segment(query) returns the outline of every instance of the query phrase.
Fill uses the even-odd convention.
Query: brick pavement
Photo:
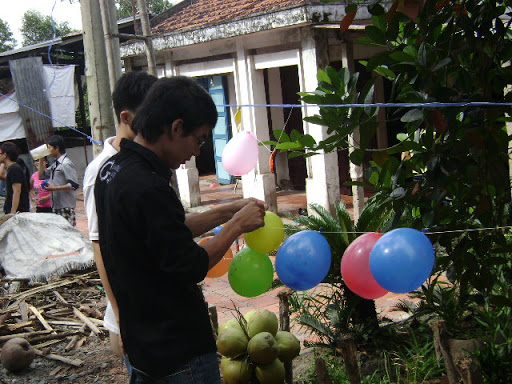
[[[220,324],[234,317],[233,305],[243,314],[255,309],[267,309],[279,315],[279,307],[277,293],[284,288],[281,287],[271,290],[257,297],[251,298],[243,297],[237,294],[231,289],[226,275],[219,278],[206,278],[203,285],[203,290],[207,302],[216,307]],[[210,187],[213,181],[208,176],[201,179],[200,186],[202,204],[197,210],[204,210],[211,209],[217,205],[233,201],[242,198],[242,187],[235,189],[233,185],[222,185],[214,187]],[[304,193],[299,191],[279,191],[277,196],[278,202],[278,213],[282,216],[286,212],[298,213],[299,208],[306,208],[306,198]],[[397,312],[391,312],[391,308],[401,299],[407,299],[406,295],[401,295],[390,293],[376,301],[378,313],[394,320],[401,320],[406,314]],[[77,228],[88,238],[87,219],[85,214],[82,194],[79,190],[76,212],[77,220]],[[292,325],[292,331],[302,340],[309,337],[306,333],[296,325]],[[351,203],[350,198],[346,196],[347,208],[351,211]],[[236,251],[233,245],[233,255]],[[271,257],[272,262],[275,257]]]

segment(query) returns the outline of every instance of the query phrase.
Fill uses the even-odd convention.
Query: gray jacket
[[[45,177],[50,179],[58,186],[67,185],[74,189],[70,190],[62,191],[52,191],[52,209],[71,208],[76,208],[76,190],[79,186],[75,167],[72,161],[64,154],[48,168],[45,171]]]

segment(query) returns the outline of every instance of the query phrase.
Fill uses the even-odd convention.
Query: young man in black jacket
[[[4,213],[29,212],[30,210],[29,190],[28,183],[25,172],[17,162],[19,153],[16,145],[11,142],[6,142],[0,145],[0,161],[4,166],[6,170],[6,176],[5,180],[6,184],[6,199],[4,205]]]
[[[100,170],[96,181],[95,192],[101,253],[111,287],[118,304],[122,342],[133,367],[131,384],[180,382],[201,383],[220,383],[219,366],[206,303],[198,284],[205,278],[207,271],[220,261],[231,244],[243,233],[254,230],[264,225],[265,203],[255,199],[247,199],[200,214],[186,216],[182,205],[173,189],[169,185],[170,169],[175,169],[200,152],[200,147],[217,122],[217,110],[209,94],[192,79],[184,77],[158,79],[137,111],[133,124],[137,136],[134,141],[121,140],[121,151],[106,162]],[[223,223],[223,229],[213,238],[201,246],[197,245],[193,238]]]

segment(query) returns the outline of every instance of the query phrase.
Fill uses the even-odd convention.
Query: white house
[[[211,151],[204,154],[212,159],[219,182],[232,182],[232,177],[222,168],[221,155],[225,144],[237,130],[234,118],[238,105],[242,105],[242,128],[253,132],[260,141],[269,140],[274,129],[284,129],[287,133],[294,129],[310,134],[318,141],[327,137],[325,128],[303,122],[302,117],[317,113],[317,107],[292,108],[251,106],[265,104],[300,104],[297,92],[312,91],[317,87],[316,71],[330,65],[354,68],[358,59],[367,58],[374,52],[367,47],[353,45],[354,38],[360,36],[370,17],[365,7],[361,7],[350,30],[344,33],[340,33],[339,24],[345,14],[345,3],[324,4],[314,0],[186,0],[151,20],[158,76],[186,75],[198,78],[209,90],[219,107],[219,123],[213,132]],[[331,210],[340,198],[340,185],[349,178],[348,156],[340,157],[335,153],[313,156],[306,160],[302,158],[288,159],[287,153],[279,153],[276,159],[276,174],[271,173],[269,167],[270,151],[261,145],[255,170],[242,177],[244,197],[255,197],[265,200],[276,211],[276,186],[306,190],[308,204],[316,203]],[[199,159],[193,159],[177,171],[182,202],[187,206],[196,206],[201,201],[197,190]],[[147,66],[143,42],[131,42],[121,46],[121,54],[126,70],[143,69]],[[382,147],[387,144],[386,127],[380,127],[377,146]],[[377,98],[383,98],[382,82],[378,83]],[[351,178],[363,177],[355,171]]]

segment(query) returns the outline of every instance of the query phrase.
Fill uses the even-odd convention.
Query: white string
[[[285,129],[291,116],[292,110],[293,112],[293,107],[291,107],[291,109],[286,121],[284,124],[283,128],[279,137],[277,140],[278,143],[280,143],[281,138],[285,131]],[[272,150],[268,147],[254,135],[254,136],[258,142],[262,144],[263,147],[269,151],[269,153],[272,153]]]
[[[423,232],[426,234],[433,234],[452,233],[464,232],[485,231],[490,231],[500,229],[508,229],[512,228],[512,226],[502,226],[500,227],[479,228],[462,229],[456,230],[439,231],[433,232]]]
[[[504,229],[508,229],[512,228],[512,226],[498,226],[500,227],[477,228],[473,228],[453,230],[439,231],[428,232],[424,231],[419,231],[427,235],[449,233],[473,232],[476,231],[491,231],[500,229],[500,230]],[[375,233],[375,231],[334,231],[312,230],[319,233],[332,234],[358,234]],[[303,230],[299,228],[295,228],[287,227],[289,228],[275,227],[268,227],[268,229],[276,229],[293,230],[300,231]]]

